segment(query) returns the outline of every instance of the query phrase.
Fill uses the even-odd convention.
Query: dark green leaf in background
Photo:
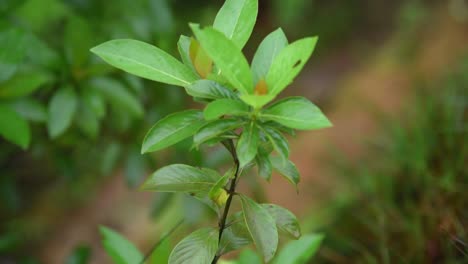
[[[15,75],[10,79],[4,83],[0,83],[0,98],[7,99],[25,96],[30,94],[39,88],[44,84],[51,80],[51,76],[45,73],[38,71],[33,72],[22,72]]]
[[[47,119],[47,111],[45,106],[37,100],[30,98],[25,97],[27,98],[22,98],[14,101],[11,105],[12,108],[20,115],[24,118],[30,121],[39,122],[45,122]]]
[[[311,257],[315,255],[320,245],[323,240],[323,235],[312,234],[303,235],[299,240],[289,242],[284,246],[275,259],[273,263],[276,264],[281,264],[285,263],[292,264],[304,264],[309,263]]]
[[[6,105],[0,104],[0,134],[6,139],[17,145],[18,145],[24,149],[26,149],[29,145],[31,137],[28,123],[17,113],[12,109]]]
[[[55,138],[59,136],[65,132],[71,124],[76,112],[78,105],[78,101],[77,96],[73,88],[69,87],[64,87],[55,92],[49,103],[48,108],[48,130],[50,138]]]
[[[68,20],[64,33],[64,43],[65,55],[67,59],[69,64],[74,66],[74,68],[78,68],[84,66],[87,62],[90,55],[89,50],[94,44],[94,38],[91,26],[88,21],[79,17],[75,16],[71,16]]]
[[[113,261],[114,264],[134,264],[140,263],[144,256],[132,243],[122,236],[116,232],[106,227],[102,226],[99,229],[103,240],[102,241],[104,247],[106,251]]]
[[[18,67],[22,62],[26,54],[27,50],[27,41],[26,34],[16,29],[11,29],[0,33],[0,83],[10,78],[16,71]]]
[[[217,251],[218,247],[218,230],[211,228],[204,228],[196,231],[192,233],[179,242],[175,247],[172,252],[169,258],[169,264],[184,264],[189,263],[206,264],[210,264],[214,257]]]

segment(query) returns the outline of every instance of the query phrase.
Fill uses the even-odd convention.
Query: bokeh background
[[[353,1],[281,0],[260,0],[259,18],[251,39],[244,50],[249,60],[264,35],[281,26],[290,40],[312,35],[320,36],[319,43],[309,63],[297,80],[283,95],[304,95],[321,107],[335,126],[325,130],[298,133],[291,141],[291,158],[303,176],[298,193],[280,177],[274,177],[271,184],[265,183],[251,172],[251,177],[242,178],[241,188],[261,201],[270,201],[284,206],[299,216],[303,232],[322,232],[326,237],[319,253],[311,263],[468,263],[468,148],[467,137],[468,57],[468,0],[357,0]],[[181,219],[185,222],[169,239],[173,246],[189,229],[215,221],[215,215],[190,197],[139,192],[137,188],[147,175],[159,167],[174,162],[208,166],[224,166],[230,157],[220,148],[187,151],[192,142],[183,142],[170,150],[154,155],[140,155],[140,144],[148,128],[167,113],[196,106],[181,89],[133,77],[106,65],[88,50],[95,45],[113,38],[131,38],[149,42],[177,56],[177,39],[180,34],[190,35],[187,22],[210,24],[223,1],[205,0],[0,0],[0,57],[15,52],[23,53],[15,73],[0,72],[0,104],[9,106],[28,122],[31,132],[31,145],[25,150],[0,138],[0,263],[111,263],[100,244],[99,225],[109,226],[123,234],[145,252]],[[71,93],[77,106],[72,116],[64,121],[62,115],[51,113],[52,102],[64,92]],[[21,45],[8,45],[8,37],[19,33],[23,40]],[[65,128],[61,131],[50,133],[54,123]]]

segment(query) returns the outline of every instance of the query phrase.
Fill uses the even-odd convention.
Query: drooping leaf
[[[248,94],[244,94],[239,97],[244,101],[244,102],[252,106],[256,109],[260,109],[260,108],[274,99],[276,97],[273,95],[268,94],[264,95]]]
[[[278,229],[284,232],[293,238],[298,239],[300,238],[301,234],[300,226],[296,217],[293,213],[286,209],[277,205],[273,204],[262,204],[263,207],[266,208],[275,221]]]
[[[27,37],[25,33],[16,29],[10,29],[0,33],[0,83],[10,78],[16,71],[18,67],[23,60],[25,56],[27,49]]]
[[[252,239],[250,234],[247,228],[245,220],[242,212],[237,212],[237,213],[230,215],[227,220],[227,226],[224,230],[219,246],[219,253],[223,255],[227,253],[241,248],[252,243]]]
[[[11,104],[11,107],[21,116],[26,119],[30,121],[39,122],[45,122],[47,119],[47,111],[45,106],[37,100],[27,97],[26,98],[22,98],[18,100]]]
[[[185,88],[188,94],[194,97],[217,100],[215,99],[236,99],[236,94],[231,90],[221,85],[214,81],[210,80],[199,80],[190,85]]]
[[[288,159],[289,155],[289,147],[287,139],[278,131],[276,129],[266,126],[265,126],[261,128],[264,131],[265,135],[271,143],[275,151],[280,155],[284,162]]]
[[[255,202],[251,199],[245,196],[241,196],[242,209],[247,227],[251,235],[257,250],[261,252],[265,261],[265,262],[269,262],[274,256],[276,252],[278,244],[278,233],[276,225],[274,220],[265,208]]]
[[[160,150],[170,146],[179,142],[195,134],[201,126],[203,126],[205,122],[203,119],[203,113],[198,110],[188,110],[171,114],[160,120],[149,130],[143,141],[141,153],[145,153]]]
[[[0,98],[5,98],[7,99],[20,97],[28,95],[34,92],[44,84],[48,82],[52,78],[48,74],[38,71],[30,72],[19,73],[15,75],[10,79],[4,83],[0,84]]]
[[[206,120],[213,120],[225,115],[232,116],[240,116],[248,114],[248,106],[241,101],[237,100],[229,99],[219,99],[214,101],[213,101],[206,106],[204,110],[204,116]]]
[[[214,257],[217,251],[218,247],[218,230],[211,228],[204,228],[196,231],[192,233],[183,239],[176,245],[171,254],[169,258],[169,264],[184,264],[189,263],[206,264],[210,264]]]
[[[298,240],[292,241],[285,245],[273,262],[275,264],[281,264],[285,263],[296,264],[304,264],[309,263],[310,259],[315,255],[318,250],[323,239],[323,235],[312,234],[308,234],[303,236]]]
[[[77,96],[73,88],[69,87],[64,87],[55,92],[49,103],[48,108],[48,130],[50,138],[55,138],[59,136],[65,132],[71,124],[75,115],[78,105],[78,101]]]
[[[265,38],[260,44],[253,58],[251,67],[253,75],[254,84],[256,84],[262,79],[266,78],[267,74],[274,59],[276,58],[280,51],[288,45],[288,41],[283,31],[279,27],[278,29],[269,34]]]
[[[213,26],[216,29],[224,33],[226,37],[232,40],[239,49],[242,49],[250,37],[256,21],[258,10],[258,0],[227,0],[219,11],[215,19]]]
[[[208,75],[212,72],[213,66],[213,62],[206,52],[194,38],[191,38],[190,46],[189,49],[189,53],[192,64],[195,68],[196,72],[204,79],[206,79]]]
[[[91,81],[90,86],[98,91],[114,108],[123,110],[131,115],[131,116],[140,117],[142,116],[144,111],[142,106],[140,102],[133,94],[128,91],[128,89],[119,82],[112,79],[106,78],[96,78]]]
[[[258,151],[256,158],[257,167],[258,171],[258,175],[267,180],[268,181],[270,181],[272,174],[272,172],[273,168],[270,160],[269,157],[270,154],[262,148],[259,148]]]
[[[247,164],[254,159],[257,153],[259,137],[259,133],[258,128],[255,122],[251,122],[245,126],[241,136],[238,141],[236,150],[238,158],[239,158],[240,166],[243,167]]]
[[[299,172],[294,164],[289,160],[288,159],[285,163],[280,157],[271,157],[270,159],[275,170],[276,170],[290,182],[297,188],[297,184],[298,184],[300,180],[300,176]]]
[[[320,129],[321,128],[330,127],[331,123],[321,111],[318,107],[304,97],[288,97],[277,102],[266,109],[261,113],[261,117],[265,120],[269,120],[277,122],[287,127],[304,130]]]
[[[112,259],[114,264],[121,264],[140,263],[143,259],[143,255],[132,243],[122,236],[116,232],[106,227],[102,226],[99,228],[102,238],[102,242],[105,249],[108,254]]]
[[[4,137],[7,140],[25,149],[29,146],[30,141],[31,137],[28,123],[19,115],[12,109],[6,105],[0,104],[0,135]]]
[[[140,188],[143,190],[165,192],[200,192],[205,191],[207,192],[214,186],[221,176],[215,171],[207,169],[201,169],[182,164],[172,164],[159,169],[151,175],[147,179]]]
[[[210,122],[199,129],[199,130],[194,136],[194,144],[197,146],[208,141],[213,139],[227,132],[242,126],[243,121],[236,119],[221,119]]]
[[[266,81],[269,89],[269,94],[276,95],[289,85],[302,69],[312,54],[317,41],[317,37],[310,37],[298,40],[290,44],[279,53],[273,61],[266,77]]]
[[[143,42],[127,39],[120,39],[118,40],[112,40],[99,45],[91,49],[91,51],[113,66],[143,78],[174,85],[183,86],[189,85],[197,79],[195,75],[189,68],[173,57],[159,48]]]
[[[239,48],[222,33],[211,27],[207,27],[201,30],[197,24],[191,24],[191,27],[194,33],[201,45],[208,54],[224,77],[238,90],[243,94],[252,93],[253,91],[253,83],[252,74],[250,71],[248,63],[246,59]]]

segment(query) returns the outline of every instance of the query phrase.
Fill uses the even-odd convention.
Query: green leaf
[[[270,154],[262,148],[259,148],[258,151],[256,158],[257,167],[258,171],[258,175],[269,181],[271,180],[272,172],[272,165],[270,160],[269,157]]]
[[[223,206],[225,204],[228,197],[229,196],[225,189],[224,189],[230,178],[233,176],[234,172],[231,168],[225,175],[218,180],[214,186],[210,189],[209,194],[209,198],[219,206]]]
[[[5,105],[0,105],[0,134],[7,140],[25,149],[29,146],[30,141],[31,137],[28,123],[19,115],[9,107]]]
[[[213,62],[206,52],[194,38],[191,38],[191,42],[189,50],[189,54],[193,65],[195,69],[198,74],[202,79],[206,79],[212,72],[213,68]]]
[[[214,186],[221,176],[215,171],[207,169],[199,169],[188,165],[180,164],[173,164],[162,168],[150,175],[140,188],[143,190],[165,192],[198,192],[205,191],[207,192]]]
[[[192,96],[201,98],[217,100],[215,99],[236,99],[237,97],[235,93],[231,90],[221,85],[214,81],[210,80],[198,80],[193,83],[185,88],[187,93]]]
[[[227,226],[224,231],[220,242],[219,249],[219,253],[222,255],[232,251],[236,250],[252,243],[252,239],[250,234],[247,228],[245,220],[242,212],[238,212],[228,217]]]
[[[213,26],[216,29],[224,33],[227,38],[232,40],[240,50],[242,49],[250,37],[255,24],[258,12],[258,0],[227,0],[217,14]]]
[[[316,44],[318,37],[309,37],[307,38],[301,39],[290,44],[279,53],[273,61],[266,77],[266,79],[269,94],[276,95],[289,85],[302,69],[305,64],[311,56]]]
[[[222,74],[237,90],[244,94],[253,93],[253,83],[252,74],[250,71],[248,63],[246,59],[239,48],[222,33],[213,28],[209,27],[202,29],[201,30],[197,24],[191,24],[190,26],[201,45],[208,54]]]
[[[251,235],[257,250],[261,252],[265,261],[265,262],[269,262],[274,256],[276,252],[278,244],[278,232],[276,226],[275,221],[265,208],[255,202],[251,199],[245,196],[241,196],[242,208],[244,216],[245,221],[248,229]]]
[[[18,67],[22,62],[26,54],[27,48],[27,35],[21,31],[15,29],[11,29],[0,33],[0,83],[10,78],[16,71]]]
[[[131,93],[121,83],[109,78],[97,78],[92,80],[90,84],[92,88],[96,89],[100,94],[104,97],[117,109],[121,109],[135,117],[139,117],[143,116],[144,111],[143,107],[137,98]]]
[[[169,258],[171,251],[171,247],[170,242],[168,238],[165,238],[157,247],[152,253],[150,259],[150,263],[153,264],[161,264],[168,263]]]
[[[219,119],[221,120],[216,120],[208,123],[199,129],[199,130],[194,136],[194,144],[197,146],[210,140],[214,139],[223,134],[230,131],[242,126],[243,121],[236,119]]]
[[[183,63],[187,66],[195,73],[196,71],[190,57],[189,50],[190,48],[191,38],[183,35],[181,35],[177,44],[178,46],[178,50]]]
[[[104,117],[106,113],[106,106],[103,98],[99,92],[98,91],[98,90],[92,87],[88,86],[83,89],[82,94],[82,98],[85,102],[88,107],[94,112],[96,116],[100,119]]]
[[[60,89],[54,94],[49,103],[48,110],[48,130],[50,138],[55,138],[59,136],[65,132],[71,124],[76,112],[78,104],[77,96],[74,90],[70,87],[65,87]]]
[[[280,157],[271,157],[270,159],[275,170],[276,170],[290,182],[297,188],[297,184],[298,184],[300,180],[300,176],[299,172],[294,164],[289,160],[288,159],[285,163]]]
[[[265,134],[265,135],[271,143],[275,151],[280,155],[284,162],[288,159],[289,155],[289,147],[287,139],[283,136],[280,132],[273,128],[265,126],[266,127],[262,127],[262,129]]]
[[[244,94],[239,97],[244,101],[244,102],[252,106],[256,109],[260,109],[263,106],[271,101],[276,97],[273,95],[266,94],[266,95],[246,94]]]
[[[169,264],[183,264],[188,263],[207,264],[211,263],[217,251],[218,247],[218,231],[212,228],[204,228],[196,231],[192,233],[179,242],[175,247],[172,252],[169,258]]]
[[[14,75],[11,79],[0,85],[0,98],[15,98],[25,96],[31,94],[39,88],[44,84],[50,81],[51,77],[47,74],[42,72],[36,71],[34,72],[27,72]]]
[[[277,102],[263,111],[260,115],[264,120],[269,120],[274,121],[288,127],[296,129],[307,130],[318,129],[332,126],[330,122],[318,107],[304,97],[288,97]]]
[[[204,116],[206,120],[213,120],[225,115],[232,116],[240,116],[247,115],[249,110],[247,105],[246,105],[241,101],[230,99],[218,99],[208,104],[204,110]]]
[[[112,40],[99,45],[91,49],[91,51],[113,66],[125,71],[143,78],[174,85],[183,86],[189,85],[197,79],[195,75],[189,68],[167,53],[160,49],[149,44],[135,40],[125,39]]]
[[[70,16],[64,32],[64,38],[63,42],[65,51],[65,55],[69,63],[77,68],[84,66],[88,61],[90,55],[89,50],[94,43],[94,38],[91,26],[87,20],[80,18],[76,16]]]
[[[99,228],[101,235],[103,238],[102,242],[105,249],[108,254],[112,259],[114,264],[121,264],[140,263],[143,259],[143,255],[132,243],[116,232],[106,227],[102,226]]]
[[[90,262],[91,253],[91,249],[89,246],[81,245],[74,249],[71,255],[66,258],[65,264],[86,264]]]
[[[286,244],[275,259],[273,264],[281,264],[285,263],[296,264],[304,264],[308,263],[312,256],[314,256],[319,248],[321,243],[323,240],[323,235],[310,234],[302,236],[299,240],[288,242],[290,243]]]
[[[202,112],[198,110],[187,110],[180,112],[171,114],[160,120],[149,130],[143,141],[141,153],[145,153],[160,150],[177,143],[193,135],[205,123]]]
[[[45,122],[47,119],[47,111],[44,105],[42,104],[37,100],[30,98],[25,97],[27,98],[22,98],[18,100],[11,104],[11,107],[21,116],[26,119],[30,121],[39,122]]]
[[[288,41],[284,33],[281,28],[277,29],[265,37],[265,38],[260,44],[253,58],[251,67],[253,75],[254,85],[261,79],[265,79],[272,63],[279,53],[284,48],[288,45]]]
[[[259,133],[258,128],[254,121],[245,126],[240,138],[238,141],[236,149],[240,164],[240,167],[244,167],[251,161],[255,158],[257,152],[259,137]]]
[[[273,204],[261,204],[268,211],[275,221],[278,229],[284,232],[293,238],[298,239],[300,238],[301,234],[300,226],[296,217],[293,213],[286,209],[277,205]]]
[[[97,136],[99,132],[99,121],[98,117],[95,113],[92,108],[88,103],[89,102],[82,100],[84,101],[81,101],[78,107],[78,111],[76,117],[76,123],[77,125],[82,131],[84,133],[89,137],[93,139],[95,139]]]
[[[237,261],[236,264],[261,264],[263,263],[260,257],[257,253],[250,249],[246,249],[241,252]]]

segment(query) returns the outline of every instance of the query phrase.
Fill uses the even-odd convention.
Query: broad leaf
[[[257,167],[258,171],[258,175],[265,179],[265,180],[269,181],[271,180],[272,172],[273,168],[270,160],[269,157],[270,154],[262,148],[259,148],[258,151],[256,158]]]
[[[263,106],[271,101],[276,97],[268,94],[264,95],[248,94],[244,94],[239,97],[244,101],[244,102],[252,106],[256,109],[259,109]]]
[[[221,85],[214,81],[210,80],[197,80],[192,85],[185,87],[187,93],[192,96],[201,98],[210,99],[236,99],[236,94],[231,90]]]
[[[221,176],[213,170],[196,168],[188,165],[180,164],[172,164],[158,170],[148,177],[148,178],[140,188],[143,190],[165,192],[198,192],[205,191],[207,192],[214,186]]]
[[[253,92],[253,83],[252,74],[250,71],[248,63],[246,59],[239,48],[222,33],[213,28],[207,27],[201,30],[197,24],[191,24],[191,27],[194,33],[201,45],[208,54],[222,74],[236,89],[245,94]]]
[[[143,107],[138,99],[124,86],[121,83],[109,78],[96,78],[91,81],[90,86],[100,92],[101,95],[106,98],[109,103],[113,105],[116,109],[120,109],[133,116],[137,117],[141,117],[144,111]]]
[[[275,259],[273,264],[281,264],[285,263],[296,264],[304,264],[309,263],[310,259],[315,255],[318,250],[323,239],[323,235],[309,234],[302,236],[299,240],[288,242],[290,243],[286,244]]]
[[[251,235],[257,250],[261,252],[265,261],[268,262],[273,258],[276,252],[278,244],[278,232],[276,226],[275,221],[265,208],[255,202],[251,199],[245,196],[241,196],[242,208],[246,224],[249,231]]]
[[[242,101],[230,99],[218,99],[208,104],[204,110],[204,116],[206,120],[213,120],[225,115],[232,116],[238,116],[247,115],[249,110],[247,105],[242,102]]]
[[[299,172],[294,164],[289,160],[288,159],[285,163],[280,157],[271,157],[270,159],[275,170],[276,170],[290,182],[297,188],[297,184],[298,184],[300,180],[300,176]]]
[[[221,120],[216,120],[209,123],[200,128],[198,132],[194,136],[194,144],[197,146],[210,140],[214,139],[223,134],[230,131],[242,126],[243,121],[235,119],[219,119]]]
[[[197,79],[193,72],[189,68],[167,53],[156,47],[146,43],[134,40],[126,39],[120,39],[118,40],[112,40],[99,45],[91,49],[91,51],[113,66],[135,75],[152,80],[169,84],[181,86],[187,86]]]
[[[54,94],[49,103],[48,110],[48,131],[51,138],[55,138],[64,133],[68,128],[71,124],[75,115],[78,105],[78,101],[77,96],[73,88],[69,87],[65,87],[60,89]]]
[[[169,258],[169,264],[184,264],[189,263],[206,264],[210,264],[215,256],[218,248],[218,231],[212,228],[204,228],[196,231],[192,233],[179,242],[175,247],[172,252]]]
[[[317,37],[310,37],[301,39],[292,43],[283,49],[276,57],[273,61],[266,77],[266,81],[269,89],[269,94],[276,95],[289,85],[302,69],[314,50],[317,41]]]
[[[280,155],[284,162],[288,159],[289,155],[289,146],[287,140],[280,132],[273,128],[265,126],[266,127],[262,127],[263,132],[264,131],[265,135],[271,143],[275,151]]]
[[[256,21],[258,10],[258,0],[227,0],[219,11],[215,19],[213,26],[216,29],[222,32],[230,39],[234,42],[239,49],[242,49],[250,37]]]
[[[13,98],[25,96],[31,94],[52,78],[49,75],[38,71],[33,72],[21,73],[15,75],[10,79],[4,83],[0,85],[0,98]]]
[[[152,264],[163,264],[168,263],[169,258],[171,251],[171,246],[170,242],[168,238],[165,238],[156,248],[151,254],[149,263]]]
[[[19,65],[23,60],[26,54],[27,48],[27,35],[20,31],[15,29],[11,29],[0,33],[0,82],[4,81],[10,78],[16,71]]]
[[[7,106],[0,104],[0,135],[2,136],[7,140],[25,149],[29,146],[30,141],[31,137],[28,123],[19,115],[13,110]]]
[[[121,264],[140,263],[143,259],[143,255],[132,243],[122,236],[114,231],[106,227],[102,226],[100,228],[100,232],[103,238],[102,242],[104,247],[106,251],[112,259],[114,264]]]
[[[321,128],[330,127],[331,123],[321,111],[320,109],[304,97],[289,97],[275,103],[266,109],[261,113],[261,117],[265,120],[269,120],[277,122],[287,127],[304,130],[320,129]]]
[[[259,139],[259,133],[258,128],[255,122],[251,122],[245,126],[241,136],[238,141],[236,149],[240,164],[240,167],[244,167],[251,161],[256,157]]]
[[[288,45],[288,41],[283,31],[279,27],[278,29],[269,34],[265,38],[260,44],[253,58],[251,67],[252,69],[254,84],[257,84],[261,79],[265,79],[273,61],[282,49]]]
[[[252,243],[252,239],[250,234],[247,228],[245,220],[242,212],[238,212],[228,217],[227,223],[227,227],[224,229],[222,237],[220,243],[218,252],[222,255],[227,253],[241,248]]]
[[[205,123],[202,112],[198,110],[188,110],[171,114],[160,120],[149,130],[143,141],[141,153],[145,153],[160,150],[177,143],[191,136]]]
[[[278,229],[284,232],[293,238],[298,239],[300,238],[301,234],[300,226],[296,217],[293,213],[286,209],[277,205],[273,204],[262,204],[263,207],[266,208],[275,221]]]

